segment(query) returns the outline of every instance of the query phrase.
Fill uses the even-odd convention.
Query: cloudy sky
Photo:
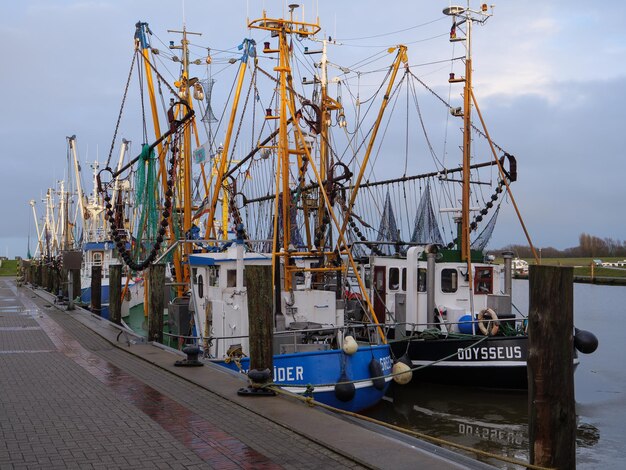
[[[626,152],[623,138],[626,131],[626,41],[623,30],[626,3],[618,0],[601,2],[579,1],[502,0],[495,6],[494,17],[474,32],[474,86],[493,139],[518,158],[519,181],[512,188],[534,243],[541,247],[565,248],[577,245],[579,233],[586,232],[603,238],[626,239]],[[66,136],[76,134],[82,160],[107,159],[132,54],[134,24],[145,20],[160,41],[181,40],[166,29],[180,29],[184,20],[188,30],[204,33],[193,42],[217,50],[230,50],[248,36],[246,17],[257,17],[264,7],[270,15],[281,16],[290,2],[272,1],[150,0],[25,0],[17,2],[2,2],[0,9],[0,40],[5,48],[4,65],[0,68],[1,112],[0,255],[25,256],[29,231],[34,236],[33,219],[28,200],[35,199],[41,211],[44,192],[65,175],[67,158]],[[301,1],[306,17],[318,11],[326,35],[332,35],[345,43],[338,60],[351,64],[397,43],[407,44],[412,65],[451,57],[445,36],[452,22],[441,13],[448,0],[341,1],[335,0]],[[511,207],[501,215],[490,247],[526,242]]]

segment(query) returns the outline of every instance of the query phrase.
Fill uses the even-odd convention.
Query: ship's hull
[[[392,350],[397,358],[407,353],[413,368],[424,367],[413,372],[413,380],[439,383],[509,389],[527,389],[528,384],[527,375],[528,339],[525,334],[515,336],[473,337],[465,339],[450,338],[426,339],[392,342]]]
[[[347,355],[341,350],[329,350],[273,355],[273,383],[288,391],[301,395],[312,394],[313,399],[330,406],[354,412],[368,408],[378,403],[384,395],[391,379],[387,377],[377,388],[372,379],[372,374],[370,370],[370,361],[375,360],[380,364],[384,377],[391,373],[392,363],[389,346],[385,345],[373,346],[361,345],[355,354]],[[245,357],[237,361],[216,360],[215,363],[236,371],[247,373],[249,366],[249,358]],[[354,382],[354,394],[348,399],[351,393],[343,394],[336,391],[336,386],[344,372],[348,381]]]

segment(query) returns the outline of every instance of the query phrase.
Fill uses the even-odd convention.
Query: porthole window
[[[203,277],[202,275],[198,275],[197,277],[198,295],[200,299],[202,299],[204,294],[204,286]]]

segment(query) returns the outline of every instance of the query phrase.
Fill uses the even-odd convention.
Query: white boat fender
[[[344,338],[343,343],[343,349],[344,353],[348,355],[352,355],[356,353],[358,349],[358,345],[353,336],[348,335]]]
[[[496,313],[492,308],[487,308],[480,311],[477,318],[478,322],[478,326],[481,332],[485,335],[495,336],[498,333],[500,324]]]
[[[574,342],[575,348],[582,353],[587,354],[594,353],[598,346],[598,340],[596,336],[591,332],[586,330],[581,330],[575,327]]]
[[[369,365],[369,371],[372,378],[373,386],[378,390],[383,390],[385,386],[385,381],[383,369],[381,364],[376,358],[372,358]]]
[[[412,380],[413,374],[411,370],[411,362],[407,355],[403,355],[403,356],[396,360],[392,368],[393,380],[400,385],[406,385]]]
[[[347,402],[351,401],[354,397],[356,391],[354,383],[352,383],[344,371],[338,380],[338,383],[336,383],[334,391],[337,399],[343,402]]]

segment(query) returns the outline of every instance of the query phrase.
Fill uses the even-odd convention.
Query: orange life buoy
[[[498,333],[500,324],[496,313],[492,308],[487,308],[482,310],[478,315],[478,326],[481,332],[485,335],[495,336]]]

